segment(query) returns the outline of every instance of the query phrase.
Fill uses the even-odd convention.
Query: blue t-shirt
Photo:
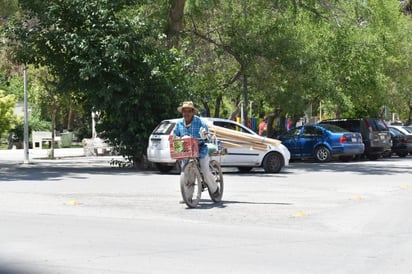
[[[199,138],[201,137],[199,132],[201,127],[205,128],[208,132],[208,128],[205,122],[195,115],[192,120],[192,121],[190,125],[186,125],[184,118],[183,118],[176,123],[176,126],[174,131],[174,135],[178,137],[190,136],[194,138]],[[199,158],[204,158],[208,153],[208,148],[204,141],[203,140],[199,140]]]

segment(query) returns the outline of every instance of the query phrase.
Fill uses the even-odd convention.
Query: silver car
[[[282,168],[289,165],[290,156],[290,152],[284,145],[280,144],[279,146],[267,146],[267,151],[252,150],[245,148],[227,148],[227,154],[223,156],[215,156],[211,157],[219,161],[223,167],[236,167],[242,172],[248,172],[254,167],[262,167],[268,173],[276,173],[280,172]],[[170,157],[169,136],[172,135],[176,124],[179,119],[175,119],[163,120],[153,131],[149,139],[147,151],[147,156],[149,161],[155,164],[158,169],[162,172],[168,172],[176,165],[176,161]],[[201,117],[208,123],[212,123],[217,126],[240,131],[253,135],[257,135],[255,132],[241,124],[228,119],[212,118],[207,118]]]
[[[408,127],[400,126],[389,126],[389,127],[392,132],[395,131],[395,134],[399,136],[399,133],[402,137],[401,142],[406,148],[406,156],[409,152],[409,154],[412,154],[412,133],[407,130],[409,130]]]

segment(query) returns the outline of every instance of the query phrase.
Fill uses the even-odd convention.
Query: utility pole
[[[244,104],[242,100],[239,104],[240,104],[241,114],[241,123],[244,124],[244,119],[245,121],[244,116],[244,112],[245,114],[244,108]]]
[[[248,123],[247,122],[248,118],[246,106],[248,105],[248,86],[247,88],[248,83],[246,74],[247,68],[246,70],[247,65],[245,60],[243,60],[243,103],[245,107],[244,107],[242,112],[243,116],[242,122],[246,127]],[[247,9],[247,0],[244,0],[244,15],[245,25],[246,27]]]
[[[28,65],[24,64],[23,76],[24,80],[24,164],[28,164],[29,162],[29,138],[28,119],[28,99],[27,80],[27,66]]]
[[[247,77],[244,73],[243,80],[243,102],[245,103],[241,104],[245,106],[242,109],[242,114],[243,118],[242,121],[243,125],[247,126],[248,115],[247,114],[247,108],[246,108],[248,100],[248,94],[247,81]]]
[[[319,121],[322,121],[322,104],[320,100],[319,107]]]

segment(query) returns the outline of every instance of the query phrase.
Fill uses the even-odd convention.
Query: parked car
[[[406,135],[412,135],[412,128],[406,126],[396,125],[391,125],[387,127],[392,128],[396,129],[396,130],[401,132]]]
[[[399,128],[396,126],[390,126],[389,128],[391,132],[400,136],[401,142],[405,144],[407,152],[405,156],[409,154],[407,153],[412,153],[412,132],[411,135],[408,131],[401,127]]]
[[[386,124],[382,119],[368,118],[358,118],[354,119],[336,119],[322,120],[319,124],[321,125],[330,124],[338,126],[351,132],[361,132],[363,142],[365,146],[364,154],[367,158],[371,160],[375,160],[381,157],[383,153],[391,151],[391,136],[388,128]]]
[[[272,173],[280,172],[283,167],[289,165],[290,153],[286,147],[282,144],[278,146],[268,146],[266,151],[251,150],[248,148],[227,148],[227,154],[223,156],[216,156],[223,167],[236,167],[243,172],[248,172],[254,167],[263,167],[265,172]],[[153,131],[149,138],[147,153],[148,160],[156,165],[161,172],[168,172],[176,165],[176,161],[170,157],[169,136],[174,134],[173,133],[177,121],[181,119],[171,119],[162,121]],[[241,124],[231,120],[216,118],[202,118],[208,123],[212,123],[215,125],[230,129],[239,130],[245,133],[258,136],[255,132]]]
[[[323,125],[306,125],[293,128],[279,136],[278,139],[288,148],[291,153],[291,158],[314,158],[320,162],[328,162],[334,157],[340,157],[344,160],[348,160],[362,154],[364,151],[364,146],[361,134],[356,132],[350,132],[334,125],[325,124]]]
[[[409,153],[410,152],[407,144],[408,140],[407,141],[407,136],[395,128],[393,127],[389,127],[392,141],[392,147],[390,152],[385,152],[383,156],[386,158],[388,158],[392,156],[392,154],[396,154],[400,157],[406,157]],[[412,138],[410,144],[412,148]]]

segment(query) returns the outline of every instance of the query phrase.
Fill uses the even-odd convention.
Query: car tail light
[[[372,131],[371,125],[370,124],[368,120],[366,119],[364,119],[366,126],[370,132],[371,131]]]
[[[347,141],[347,140],[346,136],[342,135],[340,138],[340,143],[346,143]]]

